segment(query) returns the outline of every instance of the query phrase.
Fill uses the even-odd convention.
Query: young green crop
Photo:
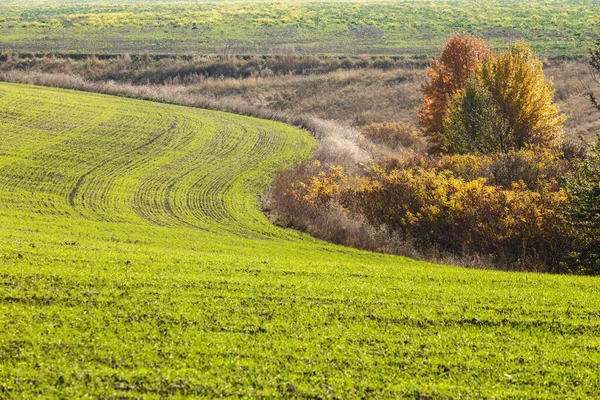
[[[274,172],[308,158],[315,142],[306,132],[275,122],[216,112],[107,96],[12,84],[0,84],[0,398],[149,398],[178,397],[419,398],[495,397],[502,398],[592,398],[600,396],[600,282],[595,278],[494,272],[441,266],[335,246],[298,232],[272,226],[260,210],[259,199]]]
[[[524,38],[540,53],[546,56],[584,55],[597,35],[597,27],[600,22],[599,1],[547,0],[520,1],[516,0],[461,0],[375,1],[365,0],[315,1],[269,0],[205,1],[131,0],[124,2],[105,0],[88,1],[6,0],[0,4],[0,48],[28,52],[123,53],[200,54],[217,54],[231,52],[245,54],[284,54],[294,49],[299,52],[344,55],[368,54],[375,55],[436,55],[442,43],[452,34],[466,32],[479,35],[497,47],[505,47],[510,40]]]

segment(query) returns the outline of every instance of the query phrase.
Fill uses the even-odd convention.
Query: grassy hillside
[[[118,1],[108,0],[73,0],[60,2],[51,0],[7,0],[0,3],[0,47],[21,51],[52,51],[86,53],[141,53],[145,51],[167,54],[198,53],[220,53],[267,54],[287,52],[293,48],[302,53],[349,54],[436,54],[443,42],[453,33],[468,32],[480,35],[496,46],[505,46],[510,39],[525,38],[534,45],[535,50],[546,55],[582,55],[598,35],[597,27],[600,20],[600,1],[546,0],[521,1],[517,0],[459,0],[379,1],[357,0],[305,1],[243,0],[224,1],[216,0],[202,1],[138,0]]]
[[[260,211],[258,199],[273,172],[307,158],[315,143],[305,132],[277,123],[222,113],[106,96],[0,83],[0,381],[1,398],[59,397],[156,398],[168,396],[342,398],[369,397],[454,398],[458,397],[573,398],[600,396],[600,281],[594,278],[491,272],[434,265],[326,244],[297,232],[271,226]]]

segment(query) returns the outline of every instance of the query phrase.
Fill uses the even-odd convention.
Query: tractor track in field
[[[222,181],[218,180],[211,180],[206,183],[204,179],[199,179],[191,185],[191,189],[200,188],[206,189],[198,192],[203,195],[204,201],[199,201],[193,202],[191,198],[188,198],[188,204],[190,209],[194,211],[202,211],[202,213],[215,221],[223,224],[227,220],[234,222],[237,220],[234,214],[228,208],[228,204],[223,195],[226,193],[237,183],[236,178]],[[260,161],[261,157],[268,153],[276,150],[272,145],[276,135],[271,135],[265,130],[259,129],[256,141],[249,150],[248,153],[253,154],[255,158],[249,158],[243,163],[238,166],[237,170],[251,169],[257,166]],[[201,207],[194,207],[193,204],[199,204]]]
[[[170,200],[171,193],[176,184],[180,182],[190,175],[205,167],[202,163],[201,165],[191,169],[182,174],[166,187],[164,202],[165,208],[170,215],[180,222],[192,227],[204,230],[205,229],[193,224],[177,215],[173,210]],[[243,126],[239,125],[243,133],[233,146],[229,147],[224,153],[218,153],[219,158],[223,159],[235,152],[246,137],[248,133],[247,129]],[[214,137],[219,145],[223,138],[218,134],[221,132],[217,132]],[[207,148],[218,148],[218,146],[210,146],[212,142],[209,142]],[[207,212],[203,213],[208,216],[210,215]]]
[[[5,171],[6,185],[12,192],[2,192],[0,201],[47,215],[64,215],[96,222],[146,224],[169,228],[188,228],[218,235],[234,235],[246,237],[262,237],[273,229],[260,210],[257,199],[268,183],[273,172],[293,164],[299,157],[295,146],[302,142],[305,157],[310,153],[309,137],[300,139],[284,125],[231,114],[168,106],[147,102],[115,100],[104,103],[102,97],[48,90],[28,89],[21,94],[18,89],[3,98],[9,112],[30,108],[26,113],[17,113],[13,125],[39,132],[51,147],[32,141],[32,155],[19,159]],[[15,133],[9,132],[7,138],[20,139]],[[28,95],[27,90],[31,90],[36,96]],[[86,96],[85,102],[76,96]],[[65,97],[56,97],[59,92]]]
[[[80,176],[77,182],[70,192],[69,195],[69,202],[70,206],[76,209],[75,199],[78,192],[87,177],[97,171],[101,168],[114,161],[132,154],[149,146],[170,132],[177,127],[177,122],[176,120],[171,123],[170,127],[152,138],[152,139],[130,150],[104,161]],[[86,219],[90,219],[86,215],[78,211],[81,216]]]

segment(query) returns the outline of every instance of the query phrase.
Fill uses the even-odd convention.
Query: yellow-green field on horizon
[[[599,398],[600,394],[600,284],[598,278],[470,270],[355,250],[325,243],[298,232],[273,226],[262,213],[259,199],[275,172],[308,159],[316,143],[306,132],[283,124],[220,112],[65,90],[4,83],[0,84],[0,398],[163,398],[167,397],[330,398]]]
[[[504,48],[513,40],[524,39],[531,43],[535,51],[544,56],[584,56],[594,40],[599,38],[600,0],[485,0],[326,0],[125,0],[4,0],[0,5],[0,51],[73,53],[90,54],[154,53],[159,54],[239,54],[254,55],[299,53],[303,54],[425,56],[437,54],[442,43],[452,34],[465,32],[481,36],[495,47]]]

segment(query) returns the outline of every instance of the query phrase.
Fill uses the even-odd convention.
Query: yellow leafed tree
[[[490,93],[507,121],[505,134],[513,140],[513,148],[518,149],[529,145],[547,147],[553,147],[560,144],[563,134],[562,124],[566,120],[566,116],[560,113],[559,106],[553,102],[554,91],[552,81],[546,82],[541,61],[534,56],[529,46],[525,42],[521,41],[513,44],[508,51],[496,56],[490,55],[484,59],[476,73],[477,78],[483,89]]]

